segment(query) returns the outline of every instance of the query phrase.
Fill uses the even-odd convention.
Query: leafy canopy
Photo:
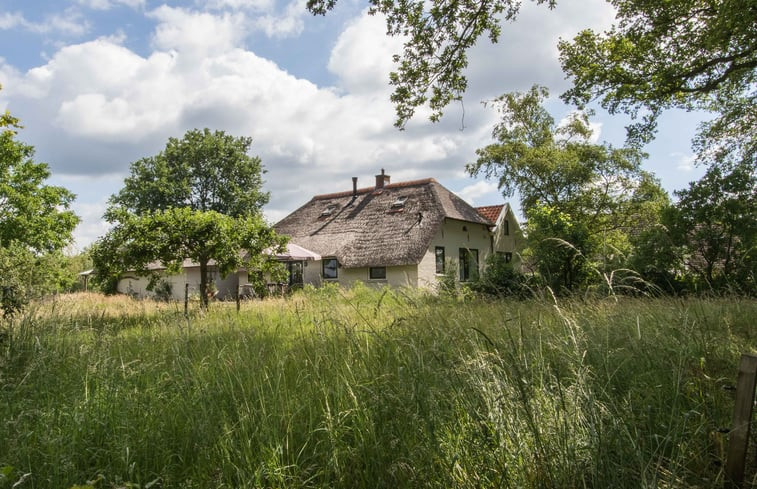
[[[47,164],[33,162],[34,147],[16,140],[17,130],[21,128],[19,120],[7,112],[0,114],[0,312],[2,316],[9,316],[22,309],[30,298],[57,290],[65,280],[62,266],[64,262],[61,250],[72,241],[72,232],[80,220],[69,208],[75,196],[65,188],[44,184],[50,175]]]
[[[601,270],[621,266],[629,252],[629,235],[639,228],[656,222],[659,209],[667,202],[667,196],[653,176],[640,168],[643,154],[636,148],[614,148],[610,145],[593,143],[587,113],[573,113],[565,122],[558,124],[542,105],[549,93],[544,87],[533,86],[528,92],[504,94],[493,103],[503,117],[491,133],[496,142],[476,151],[479,159],[466,167],[469,174],[496,180],[504,195],[511,198],[517,191],[528,220],[530,254],[542,276],[556,288],[572,289],[588,281],[591,267]]]
[[[47,185],[43,183],[50,177],[50,172],[46,163],[37,163],[33,161],[34,151],[33,147],[16,140],[16,131],[19,127],[18,120],[6,113],[0,122],[0,205],[0,247],[8,247],[14,242],[36,253],[52,252],[61,249],[71,242],[73,231],[79,221],[78,217],[68,208],[76,196],[63,187]]]
[[[123,189],[111,198],[111,208],[122,208],[136,214],[177,207],[185,207],[200,211],[213,211],[230,216],[236,217],[259,213],[262,206],[268,202],[269,194],[262,191],[262,165],[259,158],[248,154],[253,138],[231,136],[222,131],[211,131],[207,128],[202,130],[189,130],[182,139],[170,138],[164,150],[157,155],[136,161],[131,166],[131,175],[125,180]]]
[[[214,261],[222,277],[244,265],[256,269],[272,268],[272,264],[261,254],[263,249],[279,250],[285,243],[285,239],[276,235],[261,217],[261,206],[268,201],[268,194],[262,191],[262,166],[259,158],[247,155],[252,138],[236,138],[219,131],[189,130],[182,139],[169,138],[166,149],[154,157],[144,158],[132,164],[131,173],[121,191],[112,197],[105,218],[114,225],[113,229],[93,246],[92,254],[100,280],[108,282],[113,289],[119,273],[130,269],[147,275],[149,263],[159,261],[170,271],[177,272],[186,258],[199,264],[203,305],[207,305],[207,293],[210,283],[210,261]]]
[[[622,112],[642,117],[642,121],[630,127],[629,136],[632,142],[646,142],[653,136],[659,114],[667,108],[702,109],[722,114],[732,120],[735,114],[751,115],[752,123],[756,98],[757,48],[757,3],[752,0],[679,0],[665,1],[643,0],[610,0],[617,10],[617,24],[602,34],[585,29],[571,41],[560,41],[562,68],[574,84],[563,96],[565,100],[581,106],[596,98],[610,113]],[[741,133],[754,139],[754,124],[750,132]],[[729,122],[738,124],[737,118]]]
[[[460,0],[456,1],[436,0],[368,0],[371,14],[380,13],[386,15],[387,35],[405,37],[403,53],[393,56],[398,69],[390,74],[390,84],[395,87],[391,99],[395,105],[397,117],[395,125],[402,128],[412,116],[417,108],[427,103],[432,110],[431,119],[435,121],[441,117],[442,111],[451,101],[460,99],[467,87],[467,81],[463,73],[468,64],[467,50],[476,44],[480,37],[485,35],[493,42],[497,42],[500,34],[502,21],[511,21],[516,18],[521,6],[521,0]],[[307,7],[313,14],[323,15],[336,6],[337,0],[308,0]],[[539,4],[547,4],[551,9],[556,4],[556,0],[531,0]]]

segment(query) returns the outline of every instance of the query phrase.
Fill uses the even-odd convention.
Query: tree
[[[233,217],[238,217],[261,213],[260,209],[268,202],[269,194],[262,191],[262,166],[260,158],[248,155],[253,138],[231,136],[222,131],[211,132],[208,128],[201,130],[189,130],[182,139],[170,138],[164,151],[155,156],[141,159],[131,164],[131,175],[125,180],[123,189],[111,198],[111,209],[124,209],[136,214],[176,207],[185,207],[200,211],[213,211]]]
[[[149,212],[138,215],[125,213],[121,215],[116,226],[103,238],[94,245],[91,252],[102,277],[115,281],[122,271],[129,269],[145,275],[149,274],[148,265],[155,261],[161,262],[169,272],[179,272],[185,259],[189,259],[200,264],[200,285],[202,306],[208,306],[208,263],[213,260],[221,275],[225,276],[243,266],[253,270],[274,271],[274,264],[263,254],[266,249],[278,250],[285,245],[285,238],[274,233],[271,227],[267,226],[260,215],[252,214],[245,217],[233,217],[212,211],[192,210],[189,206]]]
[[[510,197],[517,191],[528,218],[529,240],[532,250],[539,248],[541,252],[532,254],[541,272],[555,278],[553,283],[569,289],[585,282],[587,266],[596,260],[601,271],[622,266],[630,250],[629,235],[655,222],[660,206],[667,202],[667,196],[653,176],[641,169],[642,153],[633,148],[614,148],[610,145],[590,143],[591,133],[587,113],[575,113],[563,124],[558,125],[542,105],[549,93],[545,88],[534,86],[529,92],[503,95],[494,102],[502,115],[502,120],[493,130],[494,143],[477,151],[478,160],[466,167],[470,175],[496,179],[505,196]],[[537,245],[537,240],[545,241]]]
[[[690,184],[688,189],[676,192],[679,199],[667,217],[666,222],[673,243],[681,248],[685,265],[709,289],[728,287],[746,292],[754,293],[757,273],[757,178],[750,164],[743,163],[731,168],[716,166],[710,167],[703,178]]]
[[[0,134],[0,246],[7,247],[12,243],[16,243],[36,253],[52,252],[64,248],[72,239],[72,232],[80,220],[69,208],[75,196],[63,187],[47,185],[43,182],[51,176],[47,164],[33,162],[34,148],[15,139],[18,122],[6,113],[0,128],[4,128]]]
[[[57,289],[60,281],[59,273],[62,260],[61,249],[72,241],[72,232],[80,220],[69,208],[75,196],[65,188],[44,184],[51,174],[46,164],[33,162],[34,148],[16,140],[17,130],[21,128],[18,120],[6,112],[0,116],[0,310],[5,314],[11,314],[19,310],[32,295],[40,295]]]
[[[617,24],[605,33],[599,34],[589,30],[582,31],[571,42],[561,41],[559,45],[563,70],[573,82],[573,87],[562,96],[565,100],[582,106],[596,98],[610,113],[623,112],[636,117],[642,112],[642,121],[630,126],[629,137],[633,142],[646,142],[653,136],[658,116],[663,110],[674,107],[690,110],[707,110],[722,114],[723,122],[739,124],[739,115],[750,117],[752,124],[741,134],[754,141],[754,109],[757,96],[755,81],[757,70],[757,5],[753,0],[680,0],[660,2],[641,0],[610,0],[617,9]]]
[[[435,121],[441,117],[442,111],[451,101],[460,99],[467,86],[467,80],[463,73],[468,64],[467,52],[484,34],[493,42],[497,42],[501,29],[501,21],[512,21],[517,18],[521,4],[521,0],[465,0],[452,2],[441,0],[369,0],[371,14],[380,13],[386,15],[387,35],[406,37],[402,55],[395,55],[394,59],[398,64],[397,71],[390,74],[390,84],[395,87],[391,99],[395,104],[397,116],[396,126],[403,127],[412,116],[416,108],[427,103],[432,110],[431,119]],[[323,15],[335,7],[337,0],[308,0],[307,7],[312,14]],[[538,4],[546,4],[551,8],[555,6],[557,0],[531,0]]]
[[[262,166],[259,158],[247,155],[252,138],[236,138],[219,131],[189,130],[181,140],[171,138],[164,151],[153,157],[141,159],[131,165],[131,174],[125,181],[124,188],[111,198],[105,217],[115,227],[93,246],[92,254],[100,281],[115,283],[118,273],[131,269],[146,274],[149,262],[160,261],[171,271],[177,271],[184,259],[191,259],[199,264],[202,305],[208,306],[209,264],[213,259],[223,276],[243,265],[259,268],[269,266],[261,256],[264,248],[280,249],[285,240],[277,235],[263,222],[260,212],[262,205],[268,201],[268,194],[262,191]]]

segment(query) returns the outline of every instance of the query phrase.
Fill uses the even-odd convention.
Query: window
[[[512,260],[512,253],[510,252],[502,252],[498,251],[497,254],[499,256],[503,258],[505,263],[510,263]]]
[[[369,267],[369,278],[372,280],[386,280],[386,267]]]
[[[336,258],[323,258],[323,279],[334,279],[338,278],[338,262]]]
[[[391,208],[394,209],[403,208],[406,202],[408,197],[406,196],[400,196],[391,204]]]
[[[331,215],[338,207],[338,205],[334,204],[328,204],[324,210],[321,213],[319,217],[326,217]]]
[[[435,247],[435,263],[436,265],[435,270],[437,274],[443,274],[445,271],[445,247]]]
[[[503,234],[505,235],[509,235],[509,220],[505,219],[503,223],[504,228],[503,229]]]
[[[467,281],[477,277],[478,275],[478,270],[479,258],[477,249],[473,249],[459,248],[460,276],[460,281]]]

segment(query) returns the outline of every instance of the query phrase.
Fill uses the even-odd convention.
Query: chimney
[[[390,176],[385,174],[385,171],[382,167],[380,175],[376,175],[376,189],[378,189],[382,188],[390,183]]]
[[[357,185],[358,177],[352,177],[353,189],[352,196],[353,200],[356,199],[357,195]]]

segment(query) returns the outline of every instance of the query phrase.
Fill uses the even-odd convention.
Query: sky
[[[526,1],[516,22],[505,24],[497,45],[483,39],[469,52],[468,89],[462,102],[450,105],[439,123],[428,121],[428,110],[420,109],[402,132],[395,128],[388,76],[392,69],[392,55],[401,51],[402,39],[387,37],[383,18],[368,15],[365,1],[339,0],[335,9],[324,17],[308,14],[304,0],[201,0],[179,2],[142,0],[0,0],[0,110],[9,110],[24,126],[17,138],[36,147],[35,161],[48,163],[52,174],[48,183],[64,186],[78,195],[72,209],[83,219],[75,232],[75,249],[81,250],[108,231],[102,216],[110,196],[119,191],[133,161],[160,153],[170,136],[180,138],[188,129],[205,128],[253,138],[251,153],[263,159],[265,188],[272,195],[263,212],[270,224],[278,221],[317,194],[350,190],[353,175],[361,187],[370,185],[383,167],[393,182],[432,177],[476,207],[511,201],[517,210],[517,197],[504,198],[493,181],[467,176],[464,165],[475,160],[475,150],[489,144],[498,113],[485,103],[504,93],[539,84],[550,88],[549,110],[558,121],[573,110],[560,102],[557,96],[569,87],[558,62],[557,42],[587,28],[603,31],[613,23],[614,11],[605,0],[562,0],[554,10]],[[644,149],[649,155],[643,167],[655,173],[668,192],[684,188],[705,172],[695,164],[690,142],[703,115],[673,110],[662,117],[656,140]],[[628,119],[598,110],[592,121],[597,141],[623,146]]]

